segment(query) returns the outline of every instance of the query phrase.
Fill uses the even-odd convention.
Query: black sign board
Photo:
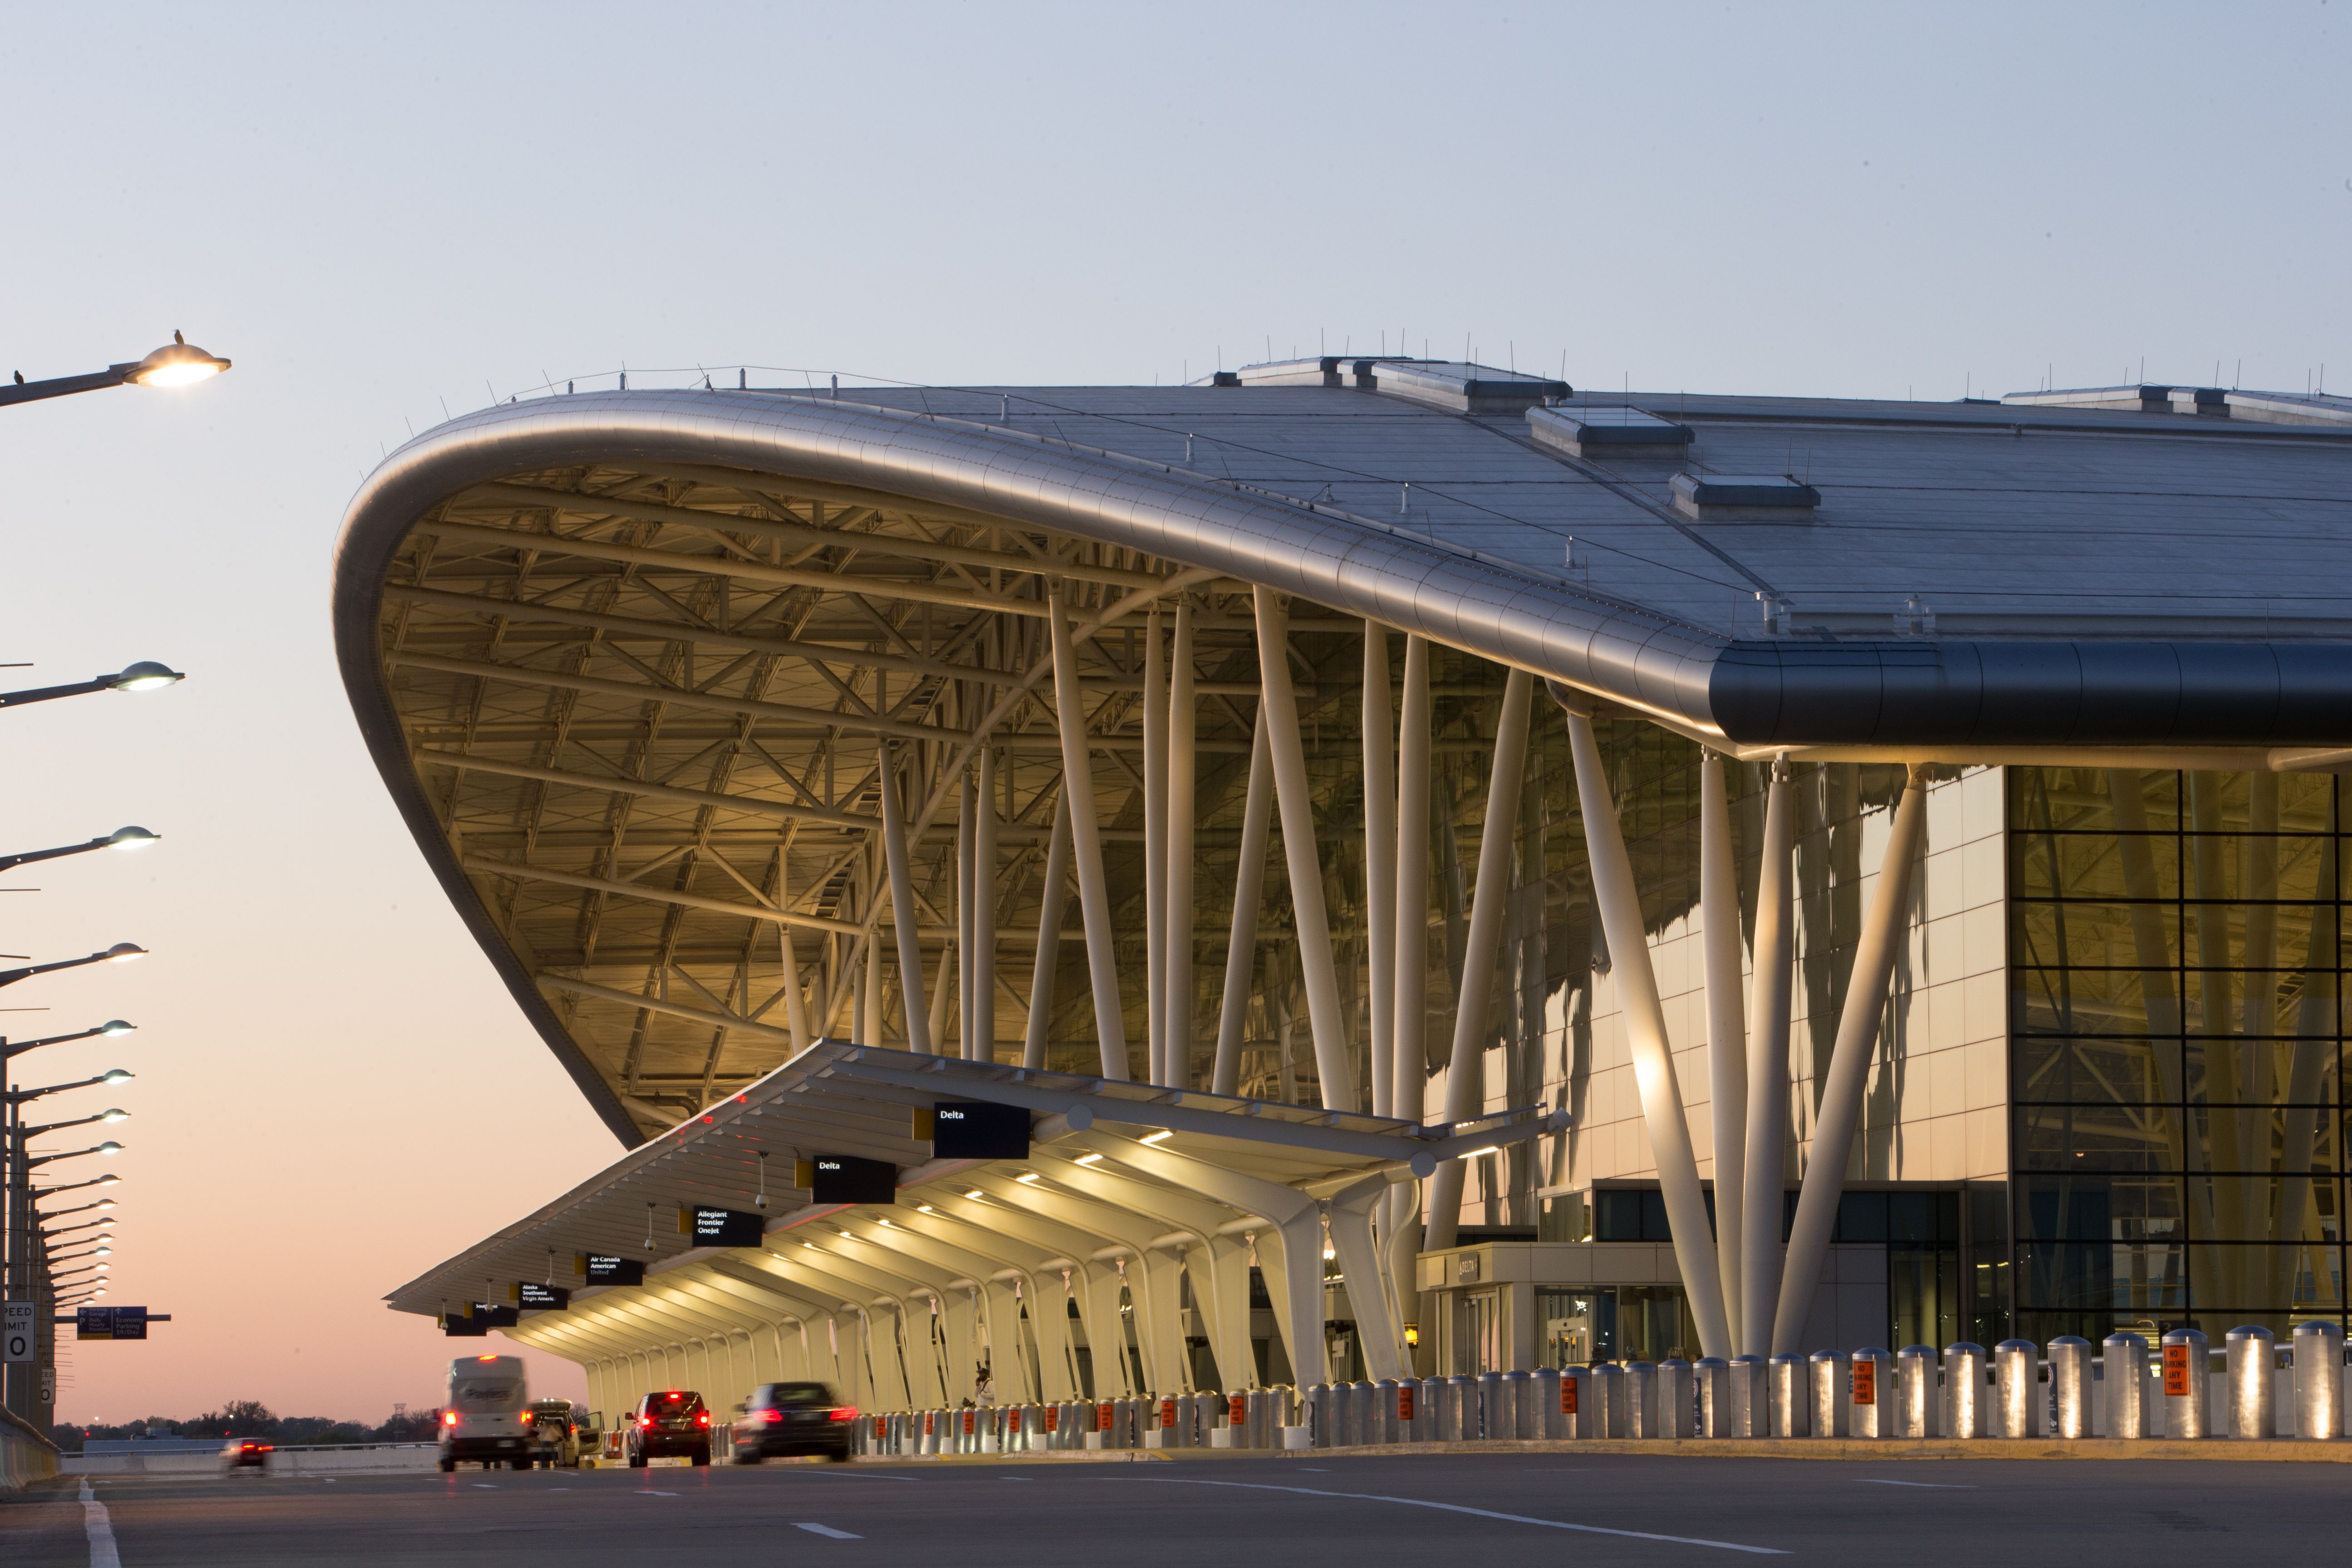
[[[679,1210],[679,1228],[697,1247],[761,1247],[764,1232],[764,1216],[757,1213],[734,1211],[719,1207],[698,1205]]]
[[[148,1310],[142,1306],[96,1307],[85,1306],[76,1310],[76,1336],[78,1340],[143,1340],[147,1338]]]
[[[474,1321],[481,1322],[491,1328],[506,1328],[517,1326],[519,1320],[519,1309],[514,1306],[477,1302],[472,1304],[470,1314]]]
[[[457,1314],[448,1314],[443,1318],[442,1324],[445,1335],[450,1337],[486,1337],[488,1331],[488,1321],[480,1318],[471,1318]]]
[[[939,1159],[1026,1159],[1030,1153],[1030,1113],[1025,1108],[983,1102],[940,1102],[934,1110],[933,1153]]]
[[[530,1282],[520,1282],[517,1287],[517,1300],[520,1309],[562,1310],[568,1309],[570,1290],[566,1288]]]
[[[591,1285],[635,1286],[643,1284],[645,1272],[644,1261],[614,1255],[587,1254],[577,1257],[577,1268],[583,1279]]]
[[[898,1167],[887,1162],[850,1156],[820,1154],[814,1157],[812,1188],[812,1202],[820,1205],[892,1204],[896,1202]]]

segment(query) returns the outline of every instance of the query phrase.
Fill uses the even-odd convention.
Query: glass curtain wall
[[[2331,776],[2016,768],[2009,783],[2015,1268],[2019,1331],[2035,1340],[2194,1323],[2215,1340],[2239,1323],[2262,1323],[2284,1339],[2294,1322],[2344,1315],[2341,1073],[2344,868],[2342,785]]]

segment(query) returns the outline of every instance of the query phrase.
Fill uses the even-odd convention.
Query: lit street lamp
[[[106,690],[142,691],[159,689],[184,679],[184,674],[155,661],[139,661],[116,673],[100,675],[83,682],[0,694],[0,709],[45,700]]]
[[[20,371],[16,374],[14,385],[0,384],[0,406],[129,384],[159,387],[177,387],[205,380],[230,368],[232,362],[186,343],[180,332],[175,331],[173,343],[155,350],[138,361],[110,365],[104,372],[26,383]]]
[[[119,1183],[122,1178],[117,1173],[108,1173],[100,1176],[79,1182],[63,1184],[47,1187],[28,1188],[28,1196],[35,1201],[58,1194],[94,1185],[110,1185]]]
[[[0,972],[0,987],[39,974],[103,962],[130,962],[147,955],[147,950],[128,942],[121,942],[103,951],[73,960],[58,961]],[[99,1032],[110,1032],[102,1027]]]
[[[125,826],[113,833],[74,845],[0,857],[0,871],[5,871],[25,864],[83,853],[100,848],[137,849],[161,841],[161,837],[139,826]]]
[[[15,1056],[41,1047],[96,1037],[118,1037],[135,1031],[136,1026],[118,1018],[81,1031],[27,1041],[13,1042],[0,1037],[0,1066]]]

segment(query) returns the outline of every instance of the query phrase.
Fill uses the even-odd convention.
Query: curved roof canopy
[[[616,1133],[633,1142],[772,1070],[799,1039],[851,1033],[866,955],[893,928],[880,881],[880,748],[906,747],[919,789],[907,803],[919,939],[940,942],[961,917],[926,889],[954,867],[967,763],[988,743],[1006,892],[995,917],[1007,951],[1039,940],[1042,860],[1061,767],[1046,632],[1048,587],[1068,606],[1108,860],[1136,881],[1129,799],[1144,793],[1142,616],[1182,597],[1191,609],[1202,764],[1237,790],[1258,676],[1253,589],[1286,594],[1305,724],[1333,699],[1315,639],[1360,637],[1366,617],[1739,755],[2263,768],[2334,765],[2351,737],[2352,624],[2340,589],[2352,558],[2352,436],[2328,426],[2258,426],[2117,408],[1639,397],[1580,401],[1558,384],[1463,365],[1328,361],[1265,367],[1194,388],[604,393],[498,405],[430,431],[391,456],[352,500],[335,563],[338,658],[366,742],[420,846],[520,1002]],[[994,1003],[1020,1014],[1019,975],[994,977]]]

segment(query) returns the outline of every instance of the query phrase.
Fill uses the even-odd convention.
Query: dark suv
[[[778,1383],[758,1387],[732,1427],[732,1458],[736,1464],[755,1464],[767,1458],[821,1455],[836,1463],[849,1461],[857,1411],[840,1403],[827,1385],[820,1383]]]
[[[652,1458],[687,1457],[697,1466],[708,1466],[710,1457],[710,1416],[699,1394],[688,1391],[669,1391],[644,1395],[623,1441],[626,1460],[630,1468],[644,1468]]]

